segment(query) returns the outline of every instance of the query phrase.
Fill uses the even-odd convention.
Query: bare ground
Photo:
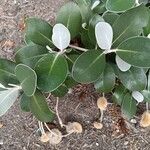
[[[96,101],[99,95],[94,92],[91,86],[79,86],[74,89],[72,94],[68,94],[67,96],[60,100],[59,105],[59,109],[60,115],[64,123],[66,123],[69,121],[78,121],[83,125],[84,131],[82,134],[75,134],[64,138],[60,144],[56,146],[52,146],[48,144],[42,144],[39,140],[37,121],[30,113],[25,113],[21,112],[19,105],[19,101],[17,101],[13,107],[9,110],[7,114],[0,118],[0,123],[4,124],[0,131],[0,150],[67,150],[150,150],[150,129],[143,129],[138,126],[139,118],[135,118],[137,119],[137,124],[130,123],[128,128],[126,123],[120,114],[120,109],[114,105],[109,104],[108,110],[104,113],[104,117],[103,122],[104,127],[102,130],[98,130],[94,129],[92,123],[99,118],[99,112],[96,106]],[[14,49],[23,42],[22,23],[24,17],[29,16],[35,16],[40,17],[54,24],[56,13],[59,9],[67,0],[1,0],[0,3],[0,55],[5,58],[12,59],[14,53]],[[55,110],[56,99],[52,96],[48,101],[53,110]],[[138,117],[139,117],[144,110],[145,105],[139,108]],[[58,123],[57,118],[54,123],[57,125]],[[111,100],[110,96],[107,97]],[[84,94],[86,90],[87,94]]]

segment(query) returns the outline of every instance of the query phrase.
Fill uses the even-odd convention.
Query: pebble
[[[134,124],[138,123],[137,122],[135,119],[131,119],[130,122]]]
[[[0,139],[0,145],[3,145],[3,139]]]
[[[99,143],[96,143],[96,146],[99,146]]]
[[[129,144],[128,143],[130,142],[126,141],[124,143],[125,146]]]

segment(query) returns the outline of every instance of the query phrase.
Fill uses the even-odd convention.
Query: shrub
[[[25,46],[20,49],[16,50],[14,61],[7,60],[2,58],[0,60],[0,81],[1,85],[0,90],[0,116],[2,116],[13,104],[18,97],[20,98],[20,104],[23,111],[31,111],[36,118],[42,122],[49,122],[53,121],[55,115],[53,111],[50,110],[46,102],[45,93],[50,93],[56,97],[62,97],[67,93],[69,89],[79,83],[86,84],[93,83],[95,88],[98,92],[105,93],[112,92],[112,96],[114,103],[120,105],[123,113],[129,119],[135,115],[137,108],[137,103],[144,102],[150,103],[150,75],[149,71],[150,65],[150,40],[148,36],[150,32],[150,11],[148,7],[148,2],[140,0],[139,2],[132,0],[121,1],[111,0],[75,0],[64,5],[58,12],[55,25],[53,26],[41,19],[35,18],[27,18],[25,21]]]

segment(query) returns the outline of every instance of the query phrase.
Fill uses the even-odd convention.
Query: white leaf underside
[[[132,66],[123,60],[117,55],[116,56],[116,63],[119,69],[123,72],[124,72],[128,71],[131,67]]]
[[[62,51],[63,50],[68,47],[71,39],[71,36],[69,30],[62,24],[56,24],[53,28],[53,32],[52,39],[53,43],[56,47]]]
[[[95,34],[98,46],[102,49],[105,50],[110,50],[111,48],[113,37],[113,31],[111,25],[105,22],[100,22],[96,24],[95,29]]]
[[[138,103],[143,101],[144,100],[144,96],[138,91],[133,91],[132,94],[132,96]]]
[[[7,111],[13,104],[15,102],[19,95],[19,89],[15,87],[16,88],[11,88],[7,90],[1,92],[0,95],[0,116],[4,115]]]
[[[7,87],[3,86],[0,82],[0,88],[6,89],[5,88]]]
[[[96,0],[92,6],[91,9],[92,10],[100,4],[100,1],[98,0]]]

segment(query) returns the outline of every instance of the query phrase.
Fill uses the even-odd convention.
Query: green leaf
[[[67,89],[66,85],[62,84],[64,85],[62,85],[55,90],[51,92],[52,95],[56,97],[64,97],[68,92],[68,87]]]
[[[104,20],[112,26],[113,26],[114,22],[119,18],[119,15],[115,13],[111,12],[106,12],[103,16]]]
[[[131,8],[135,5],[135,0],[107,0],[106,5],[107,12],[108,11],[115,12],[120,13],[118,12],[123,12]]]
[[[35,43],[31,41],[29,36],[25,35],[24,37],[24,41],[26,44],[27,45],[35,45]]]
[[[50,53],[45,56],[38,61],[35,68],[38,78],[38,88],[42,90],[42,91],[49,92],[53,91],[59,87],[65,80],[67,76],[68,70],[68,65],[66,60],[63,56],[58,53]]]
[[[73,76],[69,75],[68,76],[65,81],[66,82],[64,82],[67,87],[67,88],[71,88],[78,84],[72,77]]]
[[[119,105],[121,106],[122,102],[124,97],[127,92],[127,90],[122,84],[117,86],[116,87],[112,97],[113,102],[114,102]]]
[[[35,92],[37,84],[37,76],[34,70],[33,70],[29,67],[23,64],[18,64],[20,65],[17,65],[15,69],[15,73],[17,77],[20,82],[20,86],[21,86],[23,91],[24,91],[27,96],[32,96]]]
[[[82,83],[91,83],[97,80],[102,72],[103,72],[105,65],[105,57],[104,52],[103,54],[101,50],[93,50],[85,52],[83,54],[78,57],[73,66],[72,73],[72,75],[75,81]]]
[[[54,118],[54,114],[48,107],[47,102],[46,104],[46,99],[42,94],[41,92],[37,90],[33,96],[31,98],[29,102],[30,109],[33,114],[39,121],[44,122],[52,122]]]
[[[124,86],[128,89],[132,91],[140,91],[145,89],[147,81],[146,75],[143,69],[139,68],[131,67],[130,70],[129,70],[125,72],[123,72],[118,69],[118,72],[119,78]]]
[[[147,35],[150,34],[150,10],[148,11],[149,15],[149,20],[147,26],[144,27],[144,32],[145,36],[149,36]]]
[[[102,14],[102,13],[106,12],[106,10],[105,3],[101,3],[100,1],[100,4],[93,9],[94,12],[98,14]]]
[[[123,114],[129,119],[133,118],[136,113],[137,108],[136,103],[136,102],[128,92],[124,97],[124,100],[123,98],[121,109]]]
[[[21,97],[20,98],[20,106],[22,111],[26,112],[30,112],[30,106],[29,105],[30,101],[30,97],[27,96],[23,93]]]
[[[80,11],[80,10],[77,4],[73,2],[69,2],[63,6],[59,11],[57,15],[56,23],[57,21],[57,23],[61,23],[66,26],[69,30],[71,34],[71,38],[73,38],[78,35],[81,28],[82,22],[82,17]]]
[[[89,26],[88,31],[89,37],[93,44],[95,45],[96,43],[95,31],[95,27],[98,22],[104,22],[104,20],[100,15],[96,14],[90,19],[89,24]]]
[[[117,51],[117,55],[126,62],[134,66],[141,67],[150,67],[150,39],[145,37],[133,37],[131,38],[130,38],[125,41],[119,45],[116,51]]]
[[[143,94],[144,98],[144,99],[146,102],[150,102],[150,71],[149,71],[147,79],[147,88],[140,92]]]
[[[114,35],[113,42],[113,47],[116,47],[122,42],[128,38],[139,35],[143,32],[143,27],[145,27],[147,25],[148,21],[148,13],[147,8],[143,5],[141,5],[139,6],[129,10],[122,14],[120,16],[115,22],[113,25],[113,31]]]
[[[83,21],[84,23],[85,21],[88,25],[90,19],[91,19],[94,14],[91,9],[91,0],[75,0],[78,5],[79,6]]]
[[[15,59],[17,63],[22,63],[32,68],[34,68],[36,63],[37,63],[37,61],[41,58],[47,53],[48,53],[48,49],[47,51],[46,47],[43,47],[39,45],[29,45],[27,46],[26,46],[17,51],[16,56],[15,54]]]
[[[140,4],[142,3],[145,4],[146,4],[150,1],[148,0],[138,0]]]
[[[27,18],[25,22],[26,24],[26,32],[25,30],[26,37],[28,40],[33,42],[34,43],[44,46],[49,45],[51,47],[53,47],[53,44],[51,40],[52,32],[52,26],[45,21],[41,19],[35,18],[28,18],[28,20]]]
[[[80,54],[73,52],[71,53],[70,53],[65,56],[67,60],[68,64],[69,71],[70,71],[71,73],[72,67],[75,61],[80,55]]]
[[[88,30],[86,29],[82,29],[81,34],[81,39],[82,43],[84,46],[84,48],[93,49],[95,48],[95,44],[94,46],[95,42],[94,44],[90,39],[88,32]]]
[[[14,62],[4,59],[0,58],[0,83],[1,83],[5,86],[7,86],[9,83],[14,84],[18,84],[18,81],[16,77],[14,72],[16,65]]]
[[[115,84],[115,74],[113,69],[110,64],[107,64],[105,67],[104,71],[100,77],[94,84],[95,89],[100,92],[104,92],[106,93],[111,92]]]
[[[145,90],[141,91],[141,92],[144,97],[144,101],[148,102],[149,104],[150,102],[150,91],[146,90]]]
[[[0,93],[0,116],[4,115],[7,111],[14,103],[18,97],[19,95],[19,89],[17,88],[10,88],[10,89],[3,91]]]

